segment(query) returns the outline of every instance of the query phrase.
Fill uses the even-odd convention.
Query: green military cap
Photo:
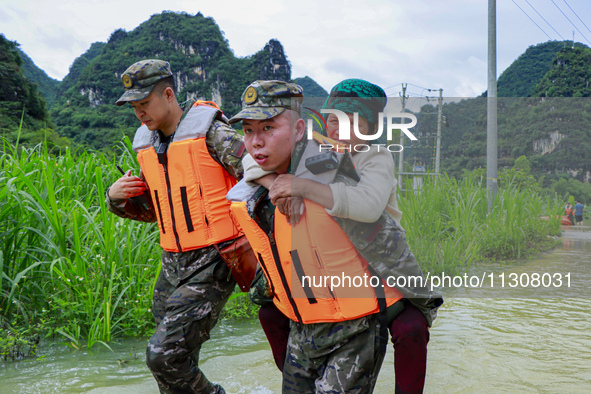
[[[139,61],[130,66],[123,74],[121,78],[125,89],[124,94],[117,100],[116,105],[121,106],[127,102],[141,100],[147,97],[151,92],[158,81],[173,75],[169,63],[165,61],[156,59],[149,59]]]
[[[242,96],[242,110],[228,121],[232,124],[245,119],[262,120],[271,118],[280,114],[286,109],[291,109],[300,112],[303,98],[303,89],[299,85],[278,80],[259,80],[252,83],[247,87]]]

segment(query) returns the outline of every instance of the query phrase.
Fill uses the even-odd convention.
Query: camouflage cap
[[[280,114],[286,109],[291,109],[300,112],[303,99],[303,91],[302,87],[296,84],[278,80],[259,80],[252,83],[247,87],[242,96],[242,110],[229,120],[231,124],[238,122],[244,119],[249,119],[258,120],[269,119]]]
[[[165,61],[156,59],[149,59],[139,61],[130,66],[123,74],[121,78],[126,92],[117,100],[116,105],[121,106],[127,102],[141,100],[147,97],[151,92],[158,81],[173,75],[169,63]]]

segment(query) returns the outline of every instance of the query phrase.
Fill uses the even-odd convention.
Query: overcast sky
[[[231,48],[237,56],[248,56],[263,48],[270,39],[275,38],[281,42],[292,65],[292,78],[310,76],[327,90],[342,79],[356,77],[380,84],[390,96],[399,96],[402,83],[407,83],[410,96],[433,95],[427,89],[442,89],[446,97],[468,97],[480,95],[487,87],[488,0],[300,0],[296,1],[266,0],[230,1],[162,0],[0,0],[0,31],[7,39],[18,42],[31,59],[52,78],[63,79],[74,59],[87,51],[93,42],[105,42],[118,27],[130,32],[151,16],[165,10],[179,11],[213,17],[228,40]],[[498,75],[530,46],[550,40],[573,39],[591,46],[591,0],[497,0],[497,67]]]

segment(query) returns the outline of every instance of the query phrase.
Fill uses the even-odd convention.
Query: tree
[[[522,155],[517,159],[515,161],[513,168],[519,171],[522,171],[524,175],[529,175],[529,174],[531,170],[531,166],[529,161],[527,157]]]
[[[0,103],[5,103],[1,107],[4,109],[3,116],[20,119],[23,111],[27,117],[26,121],[29,123],[34,120],[40,120],[42,121],[47,119],[46,102],[37,91],[37,86],[30,82],[25,76],[21,68],[23,61],[18,50],[18,43],[7,40],[4,35],[0,34]]]

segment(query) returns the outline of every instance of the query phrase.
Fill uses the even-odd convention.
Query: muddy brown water
[[[429,349],[426,393],[591,393],[591,308],[588,294],[591,282],[591,228],[580,230],[566,229],[563,233],[562,244],[552,252],[530,261],[498,267],[479,266],[470,273],[482,277],[482,272],[499,280],[504,272],[506,281],[511,277],[531,278],[532,273],[570,275],[571,287],[554,287],[542,293],[518,285],[512,289],[497,288],[471,293],[465,287],[444,289],[446,300],[432,329]],[[144,362],[145,339],[123,339],[112,344],[113,352],[97,347],[91,351],[74,351],[58,343],[42,342],[36,358],[0,364],[0,393],[158,393],[157,387]],[[210,380],[221,383],[229,393],[280,393],[281,375],[274,365],[268,344],[257,322],[219,323],[210,340],[204,345],[201,356],[202,368]],[[378,380],[375,393],[393,393],[394,372],[392,347],[390,346]]]

